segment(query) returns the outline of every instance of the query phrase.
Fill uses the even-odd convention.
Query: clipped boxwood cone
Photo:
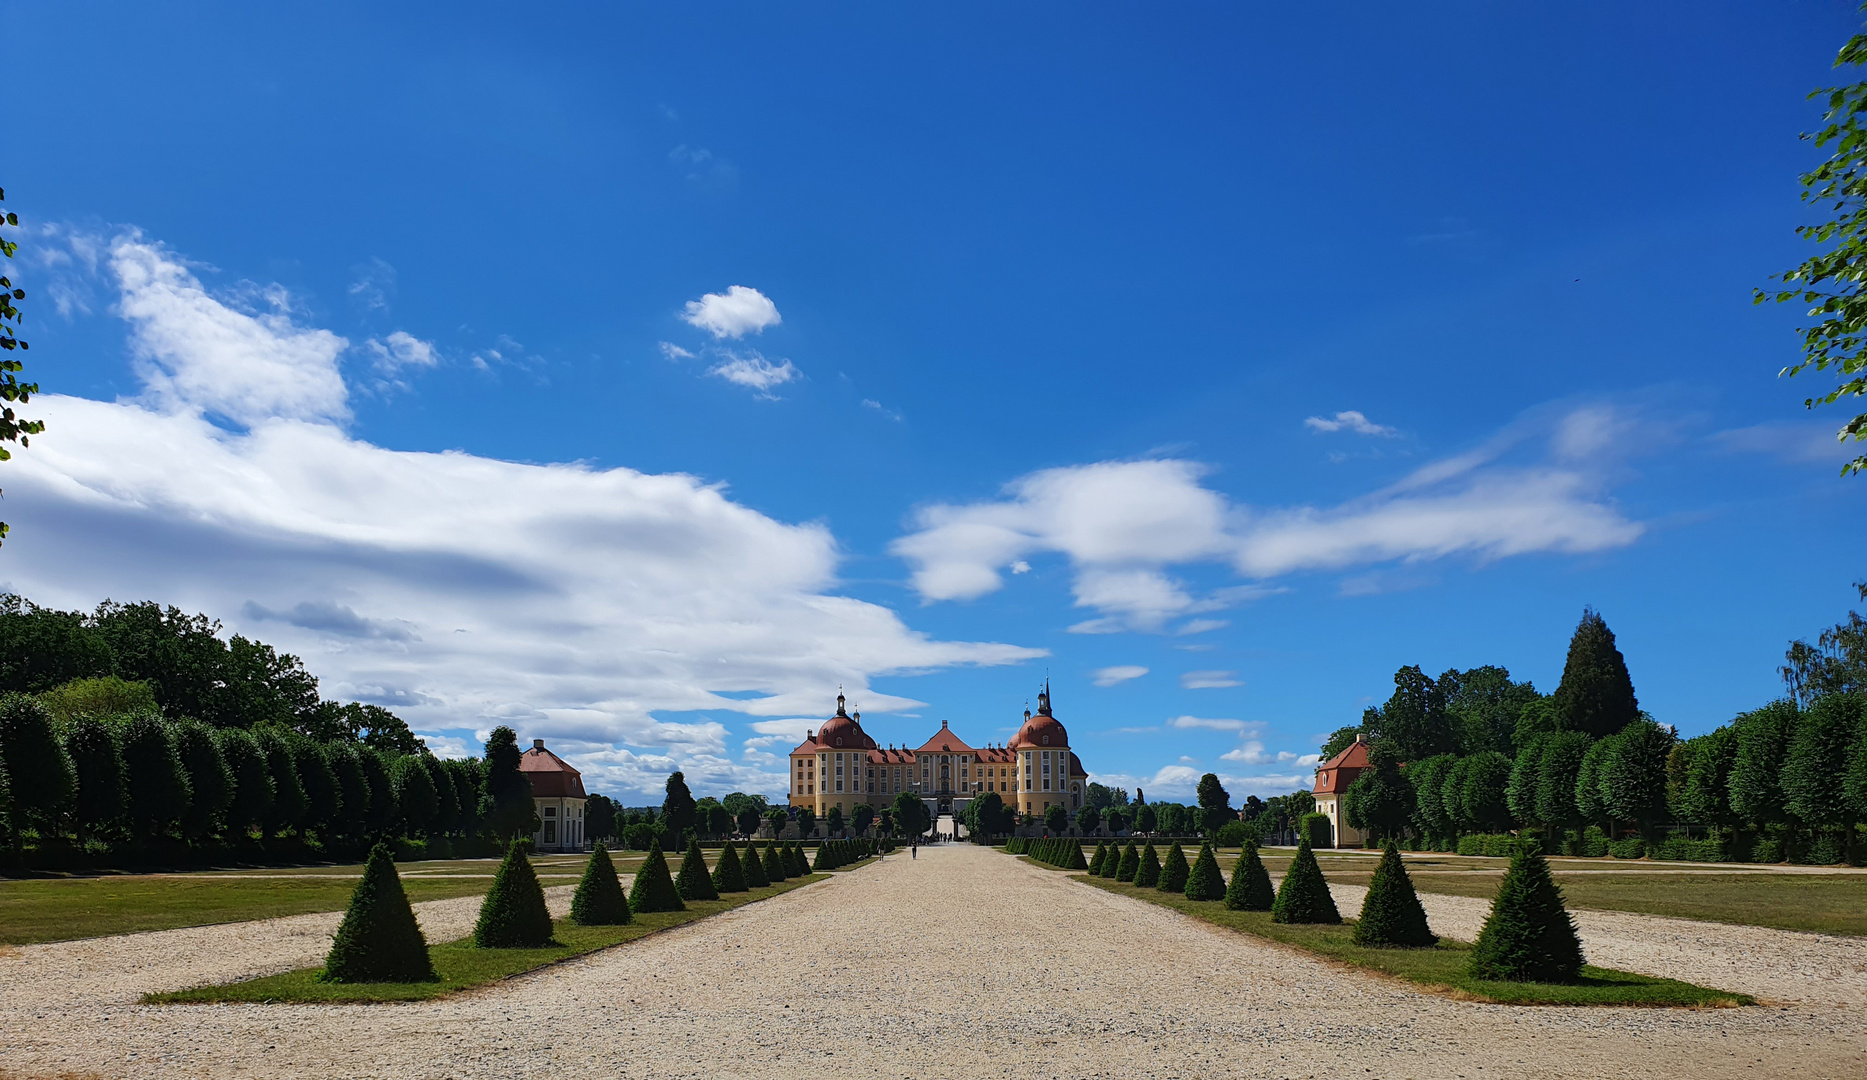
[[[763,868],[770,883],[780,883],[788,879],[789,874],[786,860],[777,845],[776,841],[768,841],[763,856]]]
[[[710,877],[698,840],[694,839],[690,843],[683,857],[683,865],[675,880],[676,888],[682,898],[688,902],[718,900],[719,894]]]
[[[1190,868],[1180,844],[1176,842],[1171,847],[1163,863],[1161,874],[1156,886],[1159,891],[1183,894],[1187,884]]]
[[[1130,840],[1123,852],[1119,862],[1116,877],[1117,881],[1133,883],[1139,870],[1140,860],[1140,855],[1135,841]]]
[[[1540,848],[1526,843],[1514,856],[1473,949],[1468,970],[1473,976],[1484,979],[1541,982],[1569,982],[1577,978],[1585,960],[1572,917],[1566,910],[1560,890],[1554,882]]]
[[[1161,871],[1161,865],[1158,853],[1150,841],[1141,852],[1138,868],[1133,880],[1136,887],[1153,888],[1158,887]]]
[[[1370,884],[1359,919],[1354,930],[1354,942],[1362,945],[1418,948],[1436,945],[1437,937],[1429,930],[1426,915],[1401,858],[1397,845],[1390,839]]]
[[[1204,843],[1184,884],[1183,894],[1190,900],[1203,901],[1219,900],[1225,896],[1225,884],[1210,843]]]
[[[659,840],[652,840],[648,855],[638,869],[629,894],[630,907],[635,914],[681,911],[685,910],[685,905],[672,878]]]
[[[1247,839],[1245,848],[1235,866],[1225,897],[1225,907],[1229,910],[1256,911],[1270,911],[1276,897],[1269,875],[1258,853],[1257,845]]]
[[[742,873],[748,889],[764,888],[772,884],[765,872],[758,853],[754,845],[748,841],[741,862]]]
[[[621,925],[631,922],[631,913],[606,846],[598,841],[572,899],[571,919],[580,925]]]
[[[1279,923],[1302,924],[1340,924],[1342,920],[1311,848],[1308,837],[1304,835],[1272,907],[1273,921]]]
[[[713,873],[712,884],[720,894],[746,892],[748,888],[741,861],[733,844],[729,841],[724,844]]]
[[[516,839],[508,845],[507,853],[496,874],[491,888],[483,901],[474,933],[474,944],[481,948],[538,948],[552,942],[552,922],[536,875],[526,856],[527,842]]]
[[[379,842],[372,850],[328,954],[321,980],[336,983],[391,982],[426,982],[438,980],[425,941],[395,869],[389,847]]]

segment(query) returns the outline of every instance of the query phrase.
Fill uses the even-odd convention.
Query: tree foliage
[[[1557,721],[1562,730],[1581,731],[1598,738],[1617,733],[1639,716],[1639,707],[1625,660],[1618,649],[1613,632],[1595,609],[1586,608],[1571,640],[1561,682],[1551,698]]]
[[[1840,383],[1833,390],[1804,399],[1806,409],[1867,395],[1867,358],[1862,355],[1867,338],[1867,154],[1867,132],[1860,127],[1861,114],[1867,110],[1867,81],[1815,90],[1809,97],[1826,99],[1822,128],[1802,136],[1818,147],[1833,147],[1829,159],[1801,178],[1803,202],[1826,207],[1830,220],[1796,227],[1796,234],[1824,248],[1781,276],[1784,287],[1772,294],[1756,289],[1754,301],[1797,302],[1809,305],[1806,316],[1814,322],[1797,330],[1802,337],[1802,359],[1778,373],[1792,377],[1810,369],[1833,370]],[[1867,61],[1867,34],[1856,34],[1841,47],[1833,66],[1857,67]],[[1867,412],[1844,423],[1836,436],[1841,442],[1867,440]],[[1867,469],[1867,453],[1844,465],[1842,475]]]
[[[1395,691],[1386,703],[1364,713],[1361,730],[1372,744],[1384,744],[1401,761],[1415,761],[1441,753],[1458,752],[1461,742],[1448,712],[1445,691],[1416,665],[1399,668],[1394,677]]]
[[[1792,642],[1786,650],[1784,667],[1778,668],[1792,698],[1805,709],[1824,694],[1843,692],[1867,692],[1867,621],[1857,612],[1850,611],[1845,621],[1823,630],[1813,646],[1803,639]],[[1854,585],[1862,601],[1867,601],[1867,580]]]
[[[23,316],[15,302],[24,299],[25,293],[12,282],[9,275],[0,275],[0,349],[5,351],[0,357],[0,461],[9,460],[11,455],[4,443],[15,442],[23,448],[29,446],[30,436],[45,430],[43,421],[24,419],[15,413],[13,405],[26,405],[39,389],[37,383],[20,381],[17,374],[23,370],[23,363],[16,354],[29,350],[28,343],[16,335]],[[0,253],[11,259],[17,251],[17,242],[0,235]],[[8,212],[0,215],[0,224],[15,228],[19,226],[17,214]],[[5,522],[0,522],[0,541],[9,531]],[[4,192],[0,190],[0,200],[4,200]]]
[[[484,826],[494,837],[508,840],[535,834],[540,826],[530,782],[520,770],[521,753],[514,730],[502,724],[492,730],[484,747],[484,771],[480,813]]]

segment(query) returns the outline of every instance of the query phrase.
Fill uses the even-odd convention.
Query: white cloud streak
[[[890,549],[910,565],[912,583],[925,602],[974,599],[1003,587],[1003,571],[1041,552],[1060,552],[1073,564],[1075,604],[1098,614],[1069,628],[1077,633],[1212,629],[1217,620],[1191,618],[1285,590],[1267,582],[1286,575],[1462,557],[1481,562],[1534,553],[1587,554],[1632,544],[1645,528],[1623,517],[1603,493],[1618,451],[1635,438],[1630,420],[1611,409],[1591,405],[1553,419],[1529,416],[1477,450],[1429,463],[1385,488],[1333,506],[1253,507],[1232,502],[1203,483],[1209,469],[1197,462],[1169,459],[1098,463],[1041,470],[1010,482],[999,500],[924,506]],[[1202,564],[1227,566],[1253,583],[1201,593],[1172,572],[1175,567]],[[1513,450],[1531,461],[1506,461]]]
[[[724,359],[709,369],[707,374],[756,391],[758,396],[776,401],[776,395],[772,394],[773,388],[801,378],[801,374],[788,359],[774,365],[755,351],[748,350],[743,353],[726,352]]]
[[[1108,687],[1145,676],[1149,671],[1148,667],[1136,665],[1117,665],[1098,669],[1092,673],[1092,680],[1095,686]]]
[[[1361,411],[1349,410],[1336,413],[1333,418],[1309,417],[1304,422],[1306,427],[1319,433],[1331,433],[1345,430],[1358,434],[1381,437],[1396,437],[1398,432],[1395,428],[1373,423]]]

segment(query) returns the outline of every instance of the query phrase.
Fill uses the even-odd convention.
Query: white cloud
[[[219,416],[245,426],[272,419],[335,421],[348,419],[347,392],[336,362],[349,342],[328,330],[298,327],[290,317],[290,297],[279,287],[257,291],[257,297],[271,310],[247,312],[209,294],[184,263],[160,246],[131,231],[111,242],[108,264],[119,290],[118,311],[131,325],[130,344],[149,401],[166,411],[188,411]]]
[[[1181,715],[1169,721],[1171,727],[1182,730],[1199,729],[1239,732],[1245,731],[1248,725],[1243,721],[1235,719],[1225,719],[1205,718],[1187,715]]]
[[[1292,764],[1299,766],[1313,765],[1321,759],[1315,754],[1301,755],[1288,751],[1268,752],[1262,741],[1252,739],[1243,741],[1239,746],[1221,756],[1221,760],[1234,761],[1249,765]]]
[[[1386,437],[1394,437],[1399,434],[1395,428],[1371,422],[1363,413],[1353,410],[1337,412],[1333,418],[1309,417],[1304,421],[1305,426],[1316,432],[1326,433],[1345,430],[1364,435]]]
[[[1145,676],[1150,671],[1147,667],[1135,665],[1116,665],[1095,670],[1091,675],[1095,686],[1108,687]]]
[[[367,311],[389,311],[390,301],[396,290],[396,272],[393,266],[380,258],[373,258],[368,262],[353,269],[354,279],[347,292]]]
[[[838,594],[836,539],[821,524],[780,522],[731,500],[720,486],[686,475],[505,462],[464,453],[393,451],[351,437],[338,426],[344,394],[334,363],[343,339],[276,314],[247,316],[208,296],[173,256],[137,238],[117,247],[123,310],[149,382],[146,400],[110,403],[50,394],[34,400],[50,427],[10,468],[5,588],[58,608],[89,608],[105,597],[158,600],[222,617],[229,627],[303,656],[327,693],[391,703],[417,730],[464,741],[504,721],[576,762],[594,789],[654,795],[672,767],[684,768],[697,791],[783,791],[783,770],[749,766],[727,752],[729,729],[708,715],[771,718],[823,715],[841,683],[873,714],[914,708],[915,700],[874,690],[873,680],[965,665],[1017,663],[1044,653],[1007,644],[942,641],[908,627],[892,609]],[[208,407],[249,425],[233,433],[203,418]]]
[[[904,418],[900,410],[887,408],[879,402],[872,399],[865,399],[861,401],[862,407],[876,411],[891,420],[898,422]]]
[[[725,353],[726,358],[708,370],[708,374],[757,391],[760,397],[776,400],[771,388],[799,379],[801,374],[788,359],[775,366],[757,352],[748,350],[745,354]]]
[[[676,361],[694,358],[695,353],[671,342],[661,341],[657,344],[664,357],[669,360]]]
[[[1632,544],[1644,527],[1623,517],[1604,494],[1613,450],[1635,429],[1623,418],[1593,406],[1556,417],[1533,413],[1474,451],[1427,464],[1384,488],[1328,508],[1305,505],[1262,509],[1235,503],[1204,485],[1205,465],[1172,459],[1098,463],[1043,470],[1012,481],[998,500],[924,506],[914,514],[912,530],[890,548],[910,565],[912,583],[925,602],[974,599],[1003,587],[1002,571],[1042,552],[1061,552],[1073,563],[1075,603],[1098,614],[1069,628],[1079,634],[1164,629],[1172,619],[1219,610],[1285,590],[1267,580],[1298,572],[1333,571],[1384,563],[1414,563],[1460,556],[1481,562],[1530,553],[1587,554]],[[1224,563],[1254,583],[1201,592],[1173,573],[1173,567]],[[1187,633],[1213,628],[1214,619],[1182,623]]]
[[[781,316],[774,302],[756,289],[734,284],[724,294],[710,293],[686,303],[681,317],[685,322],[709,332],[717,339],[729,338],[738,339],[749,333],[761,333],[767,327],[781,323]]]
[[[1231,624],[1229,620],[1204,618],[1190,620],[1176,629],[1175,634],[1179,636],[1191,636],[1223,628]]]
[[[1244,685],[1241,681],[1234,678],[1236,672],[1227,670],[1194,670],[1183,673],[1180,678],[1182,688],[1193,689],[1229,688]]]
[[[1030,572],[1031,568],[1031,564],[1027,561],[1023,560],[1016,560],[1010,564],[1009,569],[1012,574],[1016,575]]]
[[[1844,442],[1836,438],[1840,421],[1846,418],[1837,416],[1835,423],[1818,422],[1774,422],[1716,432],[1710,437],[1713,443],[1728,451],[1762,454],[1793,462],[1837,464],[1851,459],[1863,451],[1860,443],[1852,440]]]
[[[380,340],[371,337],[364,346],[373,355],[375,367],[386,374],[394,375],[407,368],[428,368],[439,364],[439,356],[434,346],[403,331],[397,330]]]

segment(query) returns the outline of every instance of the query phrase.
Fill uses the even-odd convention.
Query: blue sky
[[[380,10],[376,7],[5,5],[15,38],[5,204],[30,225],[19,261],[48,432],[8,465],[0,585],[61,607],[148,597],[206,612],[303,655],[331,694],[390,703],[450,751],[503,721],[566,752],[601,790],[646,797],[678,765],[705,791],[782,790],[781,754],[846,685],[878,740],[916,745],[943,720],[974,741],[1006,739],[1047,672],[1078,753],[1097,777],[1171,797],[1212,769],[1242,798],[1303,783],[1319,737],[1388,695],[1394,668],[1503,665],[1551,690],[1583,604],[1604,611],[1652,714],[1693,734],[1774,696],[1783,645],[1841,617],[1859,577],[1864,481],[1838,481],[1837,414],[1809,416],[1799,404],[1814,388],[1774,377],[1794,356],[1794,310],[1752,307],[1749,291],[1802,257],[1795,176],[1820,159],[1805,142],[1834,52],[1859,21],[1849,3],[1199,6],[706,7]]]

